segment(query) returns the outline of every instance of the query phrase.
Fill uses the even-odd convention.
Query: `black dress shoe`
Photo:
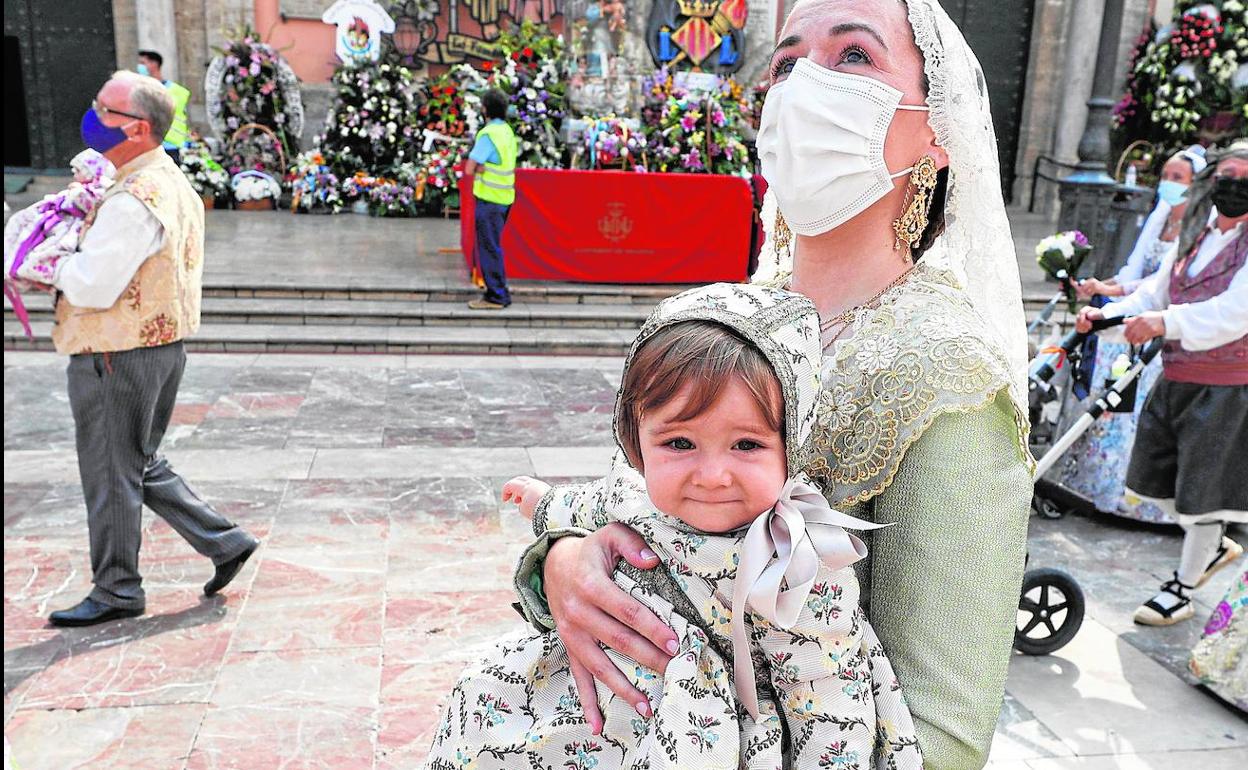
[[[205,596],[212,596],[226,587],[236,576],[246,562],[259,546],[259,541],[253,541],[243,552],[229,561],[216,565],[214,577],[204,585],[203,591]]]
[[[123,618],[137,617],[144,613],[144,608],[130,609],[119,608],[104,604],[88,597],[72,608],[53,612],[49,616],[49,621],[52,625],[60,627],[78,627],[89,626]]]

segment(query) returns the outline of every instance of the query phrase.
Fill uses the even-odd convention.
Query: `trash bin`
[[[1060,212],[1059,225],[1061,230],[1079,229],[1089,238],[1095,249],[1081,267],[1078,278],[1095,277],[1105,280],[1115,274],[1125,263],[1133,248],[1139,232],[1152,206],[1155,194],[1152,188],[1114,184],[1099,184],[1076,181],[1062,181],[1059,187]]]

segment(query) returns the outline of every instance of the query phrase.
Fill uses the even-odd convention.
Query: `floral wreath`
[[[261,49],[272,56],[277,76],[277,86],[281,93],[286,119],[284,130],[293,137],[301,136],[303,129],[304,113],[298,79],[286,60],[269,45],[262,43],[252,43],[254,47]],[[226,73],[225,55],[217,55],[210,62],[205,77],[205,96],[207,119],[217,137],[228,138],[231,132],[226,126],[222,107],[224,99],[224,77]]]

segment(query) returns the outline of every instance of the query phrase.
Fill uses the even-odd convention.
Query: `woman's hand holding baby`
[[[502,502],[514,502],[519,508],[522,515],[531,521],[535,514],[535,508],[546,492],[552,489],[550,485],[542,481],[525,476],[518,476],[505,483],[502,490]]]

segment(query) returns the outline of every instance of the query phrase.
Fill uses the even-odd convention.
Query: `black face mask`
[[[1210,198],[1220,214],[1232,218],[1236,218],[1248,213],[1248,178],[1241,178],[1219,177],[1214,179],[1214,186]]]

